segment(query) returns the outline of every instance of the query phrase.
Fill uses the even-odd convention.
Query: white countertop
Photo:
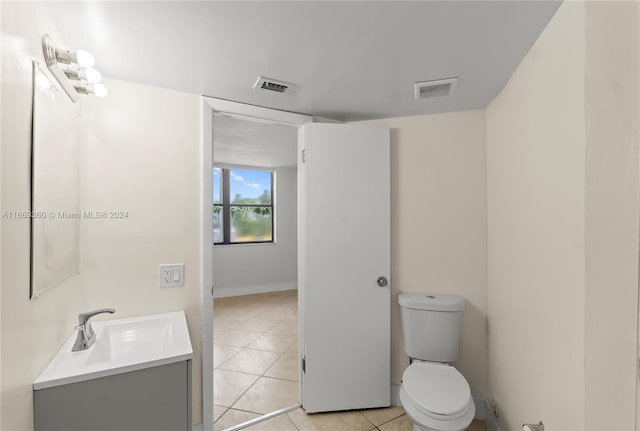
[[[102,321],[91,323],[97,338],[93,345],[85,351],[72,352],[72,347],[76,339],[78,330],[74,331],[62,347],[34,382],[33,389],[37,390],[119,374],[192,359],[193,353],[184,312],[179,311],[131,318]]]

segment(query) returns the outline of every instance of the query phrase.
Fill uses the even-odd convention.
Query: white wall
[[[35,301],[29,300],[30,252],[29,219],[3,219],[2,223],[1,264],[1,342],[0,397],[2,410],[0,428],[4,431],[24,431],[32,428],[32,382],[65,340],[72,333],[79,312],[87,310],[86,293],[77,276],[52,289]],[[56,40],[61,41],[42,5],[29,2],[2,2],[1,111],[1,207],[2,211],[29,211],[30,205],[31,88],[32,59],[42,59],[41,36],[47,32]]]
[[[586,9],[586,183],[586,244],[585,373],[585,430],[631,430],[635,428],[637,350],[638,277],[639,175],[639,133],[640,33],[639,16],[640,2],[586,2]]]
[[[638,75],[638,4],[634,2],[565,2],[505,87],[487,109],[488,285],[490,390],[498,402],[502,427],[517,430],[521,423],[543,420],[548,430],[633,430],[635,423],[638,263]]]
[[[297,168],[276,168],[275,173],[275,217],[276,242],[272,244],[222,245],[214,247],[213,255],[214,269],[214,293],[216,297],[232,296],[297,288]]]
[[[201,415],[200,382],[200,183],[199,175],[200,97],[136,84],[108,80],[109,96],[103,99],[83,98],[85,141],[85,180],[83,186],[86,210],[122,209],[129,212],[129,219],[108,221],[87,220],[84,224],[80,275],[46,292],[37,301],[29,300],[29,222],[25,219],[2,219],[1,256],[1,364],[0,370],[1,430],[6,431],[27,431],[32,429],[32,382],[74,329],[78,313],[95,308],[109,306],[117,309],[117,317],[182,309],[186,310],[194,349],[193,420],[198,423]],[[29,210],[30,191],[31,58],[42,59],[41,36],[48,32],[59,44],[63,44],[40,2],[2,2],[1,157],[1,206],[3,211]],[[173,289],[157,288],[157,264],[185,262],[185,287]]]
[[[2,278],[0,274],[0,334],[2,334]],[[0,341],[0,391],[2,387],[2,344]],[[2,225],[0,222],[0,267],[1,269],[2,255]],[[2,202],[2,175],[0,175],[0,210],[5,207],[1,204]],[[0,428],[2,425],[2,397],[0,392]],[[0,148],[0,166],[2,166],[2,151]],[[0,3],[0,24],[2,17],[2,6]],[[2,100],[2,87],[0,84],[0,100]],[[0,129],[2,121],[0,117]],[[3,75],[0,71],[0,77]],[[0,135],[0,143],[2,138]],[[1,105],[0,107],[0,113],[1,111]]]
[[[505,87],[487,109],[488,279],[489,349],[490,388],[498,403],[501,423],[505,429],[516,429],[524,422],[535,423],[542,419],[551,430],[584,430],[584,311],[585,255],[584,220],[585,149],[584,80],[585,43],[584,4],[580,2],[565,2],[561,7]]]
[[[460,357],[455,365],[468,380],[474,395],[487,395],[487,380],[486,228],[485,115],[484,110],[453,113],[377,120],[365,123],[384,125],[391,128],[391,283],[392,291],[391,316],[392,384],[400,384],[403,372],[408,365],[408,357],[404,354],[397,296],[399,292],[417,292],[461,295],[466,299]]]
[[[194,351],[193,370],[193,423],[201,422],[201,343],[200,208],[201,195],[200,178],[200,96],[117,80],[106,80],[109,95],[104,98],[87,98],[84,103],[83,122],[85,132],[84,161],[83,206],[86,211],[127,211],[128,218],[111,220],[85,220],[83,233],[84,243],[82,278],[89,308],[113,307],[118,311],[114,318],[179,310],[185,310]],[[159,288],[158,264],[185,263],[184,287]]]

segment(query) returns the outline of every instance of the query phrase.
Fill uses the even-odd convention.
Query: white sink
[[[77,330],[73,332],[66,342],[35,381],[32,387],[36,390],[118,374],[191,359],[193,355],[184,311],[97,322],[91,323],[96,334],[96,342],[86,351],[72,352],[72,348],[77,336]]]

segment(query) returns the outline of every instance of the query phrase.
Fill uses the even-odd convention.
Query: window
[[[267,243],[273,242],[273,222],[274,218],[273,193],[273,172],[269,170],[261,170],[226,168],[213,167],[213,238],[214,244]]]

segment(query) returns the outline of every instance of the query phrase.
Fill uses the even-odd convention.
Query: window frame
[[[221,186],[220,195],[220,203],[213,202],[212,212],[215,212],[216,207],[221,208],[222,224],[222,241],[217,242],[212,238],[213,246],[240,245],[275,244],[275,191],[274,187],[275,183],[275,169],[262,167],[249,167],[227,166],[214,165],[213,169],[220,169],[220,182]],[[271,210],[271,239],[260,241],[231,241],[231,207],[268,208]],[[270,204],[237,204],[231,203],[230,184],[230,170],[250,170],[270,173],[270,193],[271,195]]]

